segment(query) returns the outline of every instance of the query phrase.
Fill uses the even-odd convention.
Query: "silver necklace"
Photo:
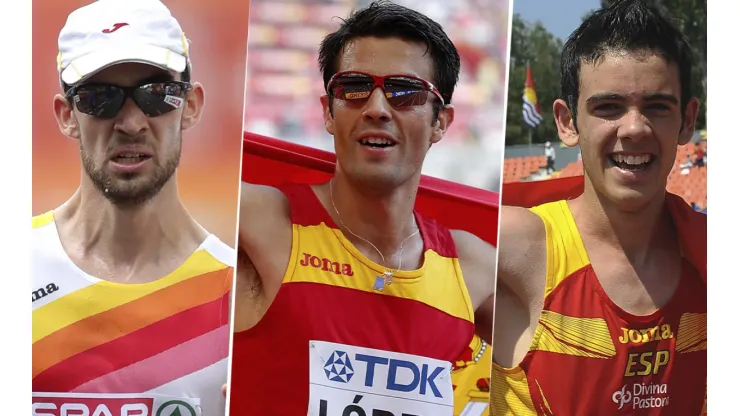
[[[355,237],[365,242],[375,249],[381,258],[383,263],[383,267],[386,268],[382,275],[376,277],[374,285],[374,290],[382,292],[385,286],[391,284],[393,276],[396,273],[401,270],[403,247],[404,243],[420,232],[418,228],[414,232],[401,242],[399,249],[399,263],[395,272],[388,270],[384,256],[380,250],[371,242],[355,233],[344,224],[342,220],[333,198],[333,177],[329,182],[331,202],[341,226]]]

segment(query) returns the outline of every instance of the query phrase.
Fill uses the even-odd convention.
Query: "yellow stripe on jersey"
[[[707,313],[684,313],[680,319],[675,348],[677,353],[684,353],[700,351],[707,349]]]
[[[545,297],[547,297],[558,284],[573,273],[589,264],[589,260],[573,218],[566,201],[558,201],[531,208],[530,210],[539,216],[543,220],[546,231],[547,253],[547,271]]]
[[[493,363],[493,370],[491,374],[491,382],[490,405],[491,415],[500,416],[537,416],[534,403],[530,395],[528,383],[525,372],[518,367],[511,369],[505,369]]]
[[[441,256],[429,248],[424,254],[424,265],[419,269],[411,271],[401,271],[394,273],[392,284],[386,286],[382,292],[374,291],[372,283],[385,269],[372,262],[363,255],[342,235],[341,231],[327,227],[323,224],[315,226],[306,226],[294,225],[294,242],[291,255],[291,263],[294,267],[284,279],[284,283],[315,283],[347,288],[385,296],[391,296],[418,301],[455,317],[472,322],[474,314],[469,296],[463,281],[458,259],[451,259]]]
[[[53,211],[49,211],[45,213],[32,218],[32,229],[40,228],[53,222],[54,218]]]
[[[535,382],[538,388],[538,390],[542,399],[544,403],[544,405],[549,414],[552,414],[552,410],[550,408],[549,403],[546,398],[538,381],[536,379]]]
[[[32,319],[34,323],[32,337],[34,343],[43,338],[73,323],[91,316],[101,313],[196,276],[223,269],[228,267],[215,258],[205,250],[199,250],[187,259],[185,263],[166,277],[152,282],[141,284],[121,284],[105,281],[100,281],[65,295],[54,301],[38,308],[33,311]],[[79,306],[81,301],[93,298],[97,301],[82,313],[68,314],[63,312],[74,305]]]
[[[570,355],[594,358],[610,358],[616,356],[616,350],[605,319],[599,318],[579,318],[562,315],[548,310],[543,310],[535,332],[530,350],[538,350]]]

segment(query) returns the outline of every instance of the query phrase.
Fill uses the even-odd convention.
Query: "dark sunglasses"
[[[327,85],[327,93],[333,98],[355,103],[363,103],[370,97],[374,89],[378,87],[382,89],[388,102],[394,107],[399,108],[424,105],[427,101],[430,92],[436,95],[444,106],[445,102],[438,89],[429,81],[411,75],[395,75],[377,76],[366,73],[354,71],[338,72],[332,77]]]
[[[71,88],[65,95],[69,99],[73,100],[79,112],[99,118],[108,119],[115,117],[123,106],[127,97],[131,97],[144,114],[149,117],[156,117],[170,112],[184,105],[186,93],[192,89],[192,85],[186,82],[172,81],[146,84],[134,87],[123,87],[106,84],[85,84]]]

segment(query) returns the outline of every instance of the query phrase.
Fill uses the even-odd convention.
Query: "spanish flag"
[[[535,89],[535,85],[531,67],[527,65],[526,72],[526,76],[523,100],[523,119],[526,124],[533,128],[539,125],[543,120]]]

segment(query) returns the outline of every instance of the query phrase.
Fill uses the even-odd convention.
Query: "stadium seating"
[[[546,158],[543,154],[542,156],[528,156],[524,157],[508,158],[504,160],[503,182],[506,183],[522,181],[546,167],[547,162]]]

